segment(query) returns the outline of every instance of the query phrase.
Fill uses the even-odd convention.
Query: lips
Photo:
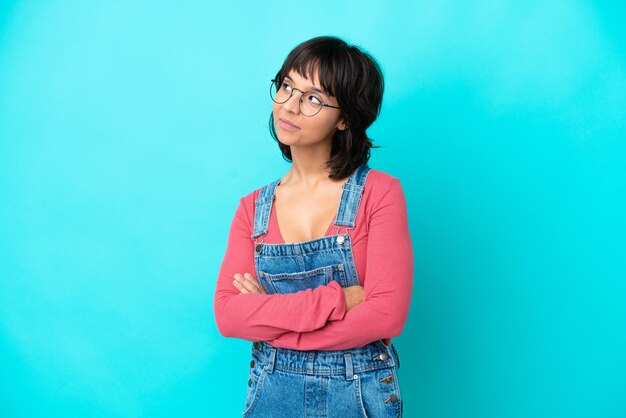
[[[295,128],[300,128],[299,126],[292,122],[287,119],[281,118],[279,118],[279,120],[286,124],[290,125]]]

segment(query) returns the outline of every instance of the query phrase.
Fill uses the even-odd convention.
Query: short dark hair
[[[366,130],[376,119],[380,113],[384,88],[384,81],[381,68],[372,56],[353,45],[349,45],[339,38],[330,36],[320,36],[308,40],[295,47],[289,54],[275,77],[277,89],[292,69],[305,78],[313,79],[313,72],[316,71],[322,88],[328,95],[336,97],[342,117],[346,123],[346,130],[337,129],[333,137],[331,153],[326,165],[331,170],[330,179],[341,179],[350,176],[358,166],[368,162],[370,155],[370,148],[378,148],[367,135]],[[278,144],[285,160],[292,161],[290,146],[283,144],[278,140],[274,125],[273,115],[270,115],[269,126],[271,135]]]

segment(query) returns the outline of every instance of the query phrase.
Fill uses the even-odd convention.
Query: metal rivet
[[[389,384],[392,382],[393,378],[393,376],[391,375],[380,379],[379,381]]]
[[[353,379],[358,379],[358,375],[354,374],[353,377]]]
[[[254,360],[251,360],[250,365],[251,368],[254,368],[256,364]]]
[[[262,245],[263,244],[259,243],[257,244],[256,244],[255,248],[255,252],[257,253],[261,253],[262,249]]]
[[[342,244],[343,244],[345,240],[345,236],[343,235],[339,235],[337,238],[337,243],[341,245]]]
[[[378,355],[374,357],[373,356],[373,360],[385,360],[389,358],[388,354],[386,353],[382,353]]]
[[[394,394],[392,394],[383,402],[388,403],[394,403],[398,401],[398,397]]]

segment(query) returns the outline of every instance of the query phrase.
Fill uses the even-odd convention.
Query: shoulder
[[[239,202],[239,206],[237,210],[239,212],[246,215],[249,220],[255,219],[254,218],[255,204],[257,199],[258,199],[263,188],[269,185],[268,183],[251,191],[245,195],[240,198]]]
[[[240,199],[248,206],[254,206],[257,200],[260,196],[264,188],[268,188],[277,183],[278,183],[279,178],[267,183],[251,191]]]
[[[389,173],[375,169],[371,169],[367,176],[364,188],[363,197],[363,203],[365,207],[365,214],[371,214],[381,208],[390,206],[403,206],[405,202],[405,198],[401,183],[399,178]]]
[[[397,182],[400,180],[391,174],[381,170],[371,168],[367,176],[365,186],[372,188],[377,188],[391,185],[393,182]]]
[[[255,202],[259,195],[262,187],[258,187],[260,188],[255,189],[240,198],[239,202],[239,206],[237,211],[245,213],[248,219],[253,219],[254,215]]]
[[[241,202],[242,202],[249,206],[250,204],[254,207],[254,203],[258,197],[262,188],[263,187],[260,187],[250,192],[241,198]]]
[[[364,192],[368,194],[370,198],[382,197],[395,189],[400,189],[401,191],[400,179],[386,172],[376,169],[371,169],[367,176],[364,188]]]

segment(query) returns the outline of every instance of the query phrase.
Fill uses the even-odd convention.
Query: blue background
[[[293,46],[316,35],[333,34],[362,47],[380,61],[387,82],[382,114],[368,133],[381,148],[374,151],[369,165],[400,178],[407,198],[415,258],[414,296],[405,332],[394,340],[401,358],[400,378],[407,418],[626,417],[626,218],[626,9],[623,2],[531,1],[308,2],[251,2],[51,1],[0,2],[0,417],[238,417],[246,395],[250,342],[220,337],[212,315],[212,294],[238,198],[284,174],[289,167],[266,129],[270,112],[269,83]]]

